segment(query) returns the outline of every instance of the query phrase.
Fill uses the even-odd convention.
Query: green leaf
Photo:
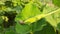
[[[16,25],[16,32],[20,34],[26,34],[30,32],[31,31],[31,27],[30,26],[25,24],[23,25],[22,25],[18,23]]]
[[[60,7],[60,3],[59,5],[60,1],[60,0],[52,0],[53,4],[54,4],[59,7]]]
[[[49,12],[48,9],[45,9],[45,11],[44,10],[42,14],[39,14],[40,15],[35,16],[24,21],[26,23],[26,22],[29,23],[30,22],[30,25],[31,23],[35,22],[41,19],[42,18],[46,17],[57,12],[60,11],[60,9],[55,8],[55,9],[53,8],[54,10],[56,10],[56,11],[50,10]],[[54,25],[54,26],[56,26]],[[57,9],[57,10],[56,9]],[[56,24],[56,23],[55,23]]]
[[[53,7],[46,6],[43,12],[43,13],[48,14],[48,13],[53,13],[51,15],[48,15],[45,17],[47,22],[48,21],[53,27],[57,27],[57,24],[60,22],[60,16],[59,16],[60,15],[60,12],[59,11],[60,11],[60,9],[58,9]],[[49,8],[48,8],[49,7]],[[55,12],[54,11],[55,11]],[[53,12],[54,12],[54,13]]]
[[[22,11],[22,12],[19,13],[16,17],[16,21],[22,20],[26,20],[27,19],[35,16],[40,14],[41,13],[39,9],[37,7],[33,2],[29,2],[31,3],[28,3]]]
[[[43,28],[43,29],[39,31],[36,31],[32,34],[56,34],[56,33],[53,27],[49,24],[48,24],[44,27]]]

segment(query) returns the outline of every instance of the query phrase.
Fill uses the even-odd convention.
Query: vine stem
[[[53,11],[47,14],[40,14],[31,18],[28,19],[23,22],[27,23],[33,23],[41,19],[42,18],[46,17],[50,15],[59,11],[60,11],[60,7],[59,9]]]

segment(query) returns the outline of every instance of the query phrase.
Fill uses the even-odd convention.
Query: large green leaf
[[[49,24],[48,24],[44,27],[43,28],[41,31],[37,31],[33,33],[35,34],[56,34],[56,33],[53,27]]]
[[[22,11],[22,12],[19,13],[16,17],[16,21],[22,20],[26,20],[27,19],[35,16],[40,14],[41,13],[39,9],[37,7],[33,2],[29,2],[31,3],[28,3]]]
[[[60,3],[59,5],[60,1],[60,0],[52,0],[53,4],[54,4],[59,7],[60,7]]]
[[[43,11],[43,13],[48,14],[48,13],[52,13],[54,14],[48,15],[45,17],[46,19],[52,26],[57,27],[57,23],[59,23],[60,21],[60,17],[59,19],[60,15],[59,17],[60,11],[59,13],[60,9],[55,8],[57,7],[52,7],[46,6]],[[55,13],[52,12],[57,11]],[[48,7],[49,7],[49,8],[48,9]]]

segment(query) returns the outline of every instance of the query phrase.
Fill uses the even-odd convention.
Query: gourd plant
[[[59,13],[60,9],[60,3],[59,5],[60,0],[0,0],[0,34],[60,34],[60,11]]]

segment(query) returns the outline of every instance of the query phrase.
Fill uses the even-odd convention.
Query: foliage
[[[59,5],[60,0],[47,0],[49,1],[45,0],[0,0],[0,34],[60,34],[60,11],[59,13],[60,9],[60,3]]]

